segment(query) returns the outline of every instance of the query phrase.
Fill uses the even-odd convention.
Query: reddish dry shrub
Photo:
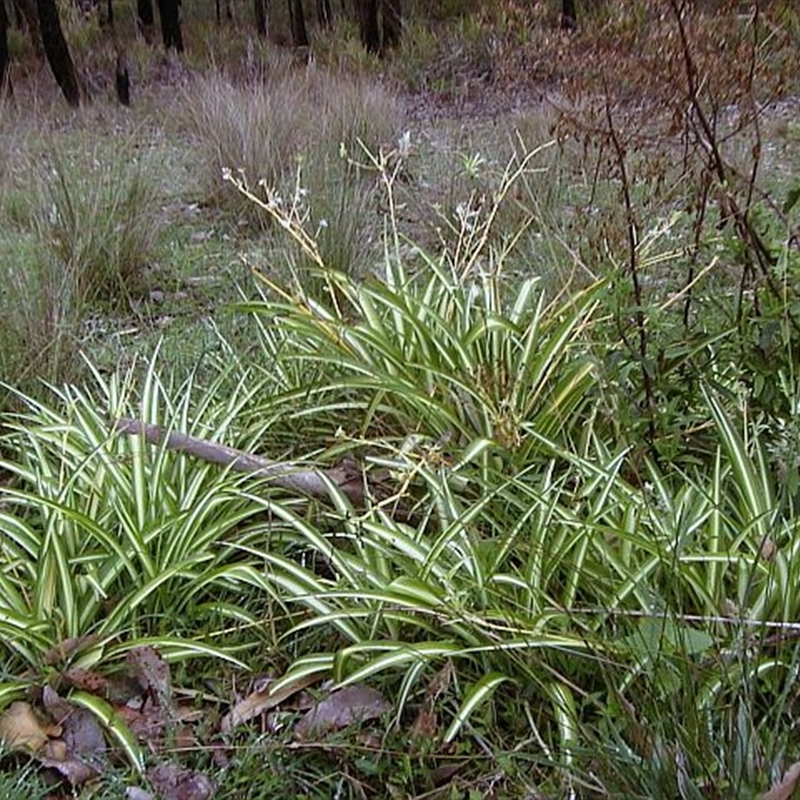
[[[503,0],[499,3],[485,4],[479,17],[493,41],[494,75],[498,84],[541,91],[556,88],[569,96],[610,93],[615,100],[631,103],[672,103],[676,90],[685,87],[685,49],[677,21],[677,14],[683,20],[688,46],[704,91],[722,105],[735,102],[744,87],[757,86],[761,100],[798,90],[797,55],[793,35],[797,15],[781,0],[753,6],[730,0],[708,3],[679,0],[618,0],[614,2],[578,2],[579,26],[576,32],[561,31],[555,3]]]

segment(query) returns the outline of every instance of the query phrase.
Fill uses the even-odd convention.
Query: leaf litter
[[[286,733],[298,745],[324,740],[327,734],[379,718],[393,708],[381,692],[364,684],[322,689],[315,697],[307,690],[321,679],[319,674],[305,675],[290,682],[261,678],[248,695],[233,703],[228,712],[213,726],[207,743],[201,741],[195,723],[204,722],[204,731],[208,731],[208,708],[198,704],[196,693],[189,693],[189,702],[173,685],[170,667],[153,646],[131,648],[126,657],[122,673],[106,676],[92,670],[74,668],[55,673],[42,690],[31,689],[27,700],[13,701],[0,716],[0,741],[9,751],[28,754],[45,770],[77,791],[101,781],[121,754],[129,756],[143,746],[151,766],[144,770],[144,758],[136,766],[143,774],[143,784],[126,789],[125,800],[208,800],[216,795],[216,782],[207,774],[172,762],[168,756],[177,749],[210,749],[215,766],[226,766],[230,737],[239,726],[277,714],[295,722]],[[426,695],[426,706],[435,701],[450,681],[444,670],[435,677]],[[74,649],[71,643],[58,654]],[[436,725],[427,732],[435,736]]]
[[[161,760],[165,747],[198,742],[185,726],[202,718],[204,712],[196,707],[176,703],[173,697],[170,667],[152,647],[137,647],[127,654],[125,675],[107,678],[89,670],[69,670],[53,677],[53,684],[63,687],[66,697],[48,683],[32,701],[14,701],[0,716],[0,742],[11,752],[21,752],[31,756],[44,768],[53,772],[76,789],[103,776],[117,750],[110,747],[110,742],[143,742],[155,763],[144,774],[155,794],[139,788],[126,796],[134,799],[151,797],[163,800],[206,800],[215,794],[215,782],[203,773]]]
[[[391,705],[379,691],[362,684],[356,684],[333,691],[329,696],[315,704],[295,725],[293,732],[296,739],[305,740],[379,717],[391,710]]]

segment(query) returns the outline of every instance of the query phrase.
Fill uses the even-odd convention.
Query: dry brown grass
[[[277,57],[272,66],[257,78],[246,82],[235,81],[218,72],[197,78],[184,93],[181,103],[185,122],[192,136],[197,155],[197,173],[204,190],[212,201],[238,213],[249,207],[222,179],[223,170],[241,171],[252,184],[262,181],[269,187],[286,192],[293,188],[300,161],[309,183],[319,185],[331,162],[340,159],[340,147],[352,153],[359,150],[359,142],[374,152],[392,142],[399,130],[400,110],[397,101],[376,83],[370,80],[348,77],[312,67],[298,69],[290,59]]]

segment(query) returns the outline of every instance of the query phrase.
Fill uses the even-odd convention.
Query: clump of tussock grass
[[[131,298],[142,291],[162,223],[156,184],[146,166],[132,158],[132,150],[124,145],[109,153],[94,153],[89,159],[69,160],[56,154],[40,175],[40,202],[33,223],[38,238],[44,243],[55,268],[67,276],[81,305],[99,302],[113,305]]]
[[[358,180],[357,173],[358,167],[346,158],[329,161],[324,172],[310,176],[317,184],[309,187],[309,217],[316,231],[316,239],[322,261],[329,268],[356,275],[364,275],[374,259],[377,243],[369,211],[376,206],[376,186]]]
[[[80,320],[79,307],[69,278],[55,266],[42,243],[18,234],[14,240],[5,242],[5,255],[2,273],[3,290],[0,294],[0,377],[3,382],[38,394],[43,381],[50,383],[73,377],[78,361],[78,332]]]
[[[27,183],[16,182],[0,217],[8,223],[2,242],[0,309],[0,380],[34,394],[43,381],[54,383],[73,378],[78,370],[82,322],[91,310],[124,305],[143,291],[162,222],[156,186],[146,165],[133,159],[130,147],[123,147],[78,157],[65,157],[50,147],[48,157],[40,158],[32,147],[17,157],[26,162]]]
[[[360,142],[373,151],[394,140],[399,127],[399,108],[397,102],[378,85],[365,79],[349,78],[312,67],[305,69],[290,68],[289,62],[279,61],[258,82],[236,83],[219,73],[199,79],[188,91],[183,103],[186,123],[194,135],[198,153],[198,169],[202,186],[210,199],[224,209],[266,221],[223,180],[223,170],[243,173],[253,185],[258,181],[277,191],[290,191],[294,186],[300,161],[308,184],[321,186],[333,160],[340,159],[340,151],[357,152]],[[348,175],[357,181],[359,172],[350,170]]]
[[[26,109],[25,115],[14,100],[7,97],[0,97],[0,221],[5,231],[9,224],[16,226],[20,203],[24,209],[29,207],[20,197],[31,195],[27,155],[29,148],[31,130],[46,127],[47,121],[40,118],[37,109]]]

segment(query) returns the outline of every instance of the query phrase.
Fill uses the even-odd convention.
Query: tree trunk
[[[129,107],[131,103],[130,90],[130,81],[128,64],[126,54],[121,48],[117,55],[115,81],[117,97],[120,103],[124,106]]]
[[[179,16],[179,0],[157,0],[157,4],[159,12],[162,35],[162,39],[165,50],[173,48],[179,53],[183,53],[184,47]]]
[[[368,52],[375,54],[380,53],[381,47],[380,34],[378,24],[378,0],[357,0],[357,12],[360,38],[363,45]]]
[[[261,38],[266,38],[268,33],[267,22],[267,0],[254,0],[254,6],[256,26],[258,34]]]
[[[561,27],[564,30],[574,30],[577,26],[577,17],[575,4],[574,0],[562,0]]]
[[[293,45],[299,48],[308,48],[309,42],[305,22],[303,6],[302,0],[289,0],[289,8]]]
[[[0,0],[0,98],[11,96],[12,92],[12,88],[9,69],[10,65],[8,46],[8,34],[9,20],[4,1]]]
[[[137,0],[137,25],[143,37],[148,44],[152,44],[154,37],[155,22],[153,4],[152,0]]]
[[[216,22],[217,26],[221,26],[223,14],[227,22],[232,22],[233,16],[231,4],[231,0],[215,0],[215,4]]]
[[[153,27],[155,21],[152,0],[137,0],[137,10],[138,24],[141,26]]]
[[[37,12],[34,0],[14,0],[14,6],[17,12],[17,15],[23,18],[37,57],[41,57],[43,50],[43,46]]]
[[[56,79],[68,103],[75,107],[80,105],[80,91],[74,65],[62,30],[58,13],[54,0],[36,0],[41,35],[47,60]]]
[[[114,24],[113,9],[113,0],[107,0],[107,12],[106,23],[109,27],[113,28]]]
[[[267,18],[267,7],[266,0],[254,0],[254,7],[256,27],[258,34],[261,38],[266,38],[268,33]]]
[[[381,0],[382,4],[383,18],[383,34],[382,49],[387,49],[395,46],[399,44],[402,32],[402,15],[401,0]]]
[[[317,5],[317,16],[320,27],[325,28],[329,28],[332,23],[332,9],[330,0],[317,0],[316,7]]]

